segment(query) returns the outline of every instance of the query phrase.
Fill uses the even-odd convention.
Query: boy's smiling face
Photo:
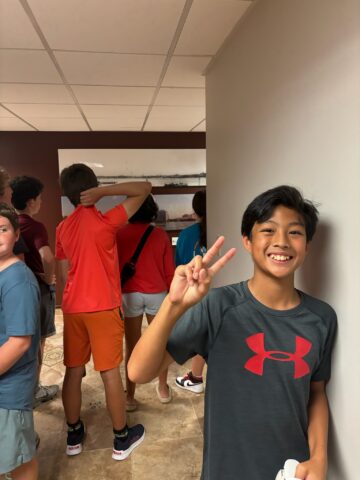
[[[305,225],[302,217],[298,212],[281,205],[274,209],[271,218],[262,223],[255,223],[252,229],[251,238],[244,236],[243,241],[245,248],[252,256],[255,267],[255,272],[260,272],[266,275],[281,279],[286,278],[293,275],[296,269],[300,267],[304,261],[307,251],[307,243]]]
[[[0,261],[6,259],[12,255],[14,244],[18,240],[19,236],[19,231],[15,231],[13,227],[8,218],[0,216]]]

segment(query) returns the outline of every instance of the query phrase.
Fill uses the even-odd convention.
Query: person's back
[[[164,291],[168,291],[174,272],[174,265],[172,249],[169,239],[165,231],[155,225],[143,248],[139,259],[137,263],[136,275],[128,280],[122,289],[123,293],[137,292],[150,293],[158,293]],[[129,223],[120,229],[117,235],[117,239],[120,273],[125,263],[129,261],[142,236],[150,224],[148,223]]]
[[[13,471],[13,478],[22,478],[26,480],[35,480],[37,476],[36,444],[33,420],[33,397],[37,375],[37,365],[40,331],[38,320],[40,297],[38,283],[33,274],[12,252],[15,242],[19,235],[18,226],[18,220],[16,212],[4,203],[0,203],[0,355],[0,475]]]
[[[135,265],[135,274],[124,282],[122,277],[123,291],[123,304],[125,316],[126,365],[133,349],[141,335],[143,318],[145,314],[149,325],[159,309],[169,289],[174,273],[174,262],[172,248],[169,238],[164,230],[151,224],[157,218],[158,206],[150,194],[137,212],[129,219],[129,223],[118,232],[117,239],[120,269],[123,274],[123,266],[130,261],[145,233],[151,231],[142,248]],[[157,395],[161,403],[169,403],[172,399],[172,391],[167,382],[167,370],[159,376],[159,383],[156,387]],[[125,369],[126,379],[127,411],[133,411],[138,407],[134,396],[136,385],[130,381]]]
[[[113,309],[121,305],[120,286],[120,277],[115,236],[119,227],[127,221],[127,215],[124,207],[120,205],[111,211],[104,215],[97,210],[95,206],[86,207],[79,205],[57,228],[57,258],[66,258],[70,262],[67,280],[63,295],[62,310],[67,313],[89,312]]]
[[[122,360],[122,351],[124,328],[121,311],[120,278],[117,259],[116,240],[116,232],[139,207],[149,192],[152,185],[147,182],[134,182],[98,187],[97,179],[93,171],[84,164],[74,164],[61,171],[60,180],[62,190],[75,207],[74,212],[59,224],[56,233],[56,256],[59,261],[61,283],[65,285],[62,304],[64,323],[64,362],[66,370],[63,388],[63,402],[68,428],[66,453],[71,456],[81,453],[86,428],[80,418],[81,402],[81,384],[85,371],[85,366],[92,354],[95,370],[99,371],[104,385],[108,410],[113,424],[114,442],[112,458],[116,460],[124,460],[144,439],[144,428],[141,424],[128,428],[126,421],[124,391],[119,371],[119,366]],[[94,205],[101,197],[114,195],[127,195],[127,200],[102,215]]]

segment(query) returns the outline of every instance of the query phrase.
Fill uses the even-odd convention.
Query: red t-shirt
[[[119,205],[104,214],[100,212],[94,207],[84,207],[79,205],[74,212],[59,224],[56,230],[56,258],[69,260],[70,265],[67,280],[63,294],[62,309],[64,313],[94,312],[108,310],[121,306],[120,278],[116,242],[116,233],[120,226],[127,222],[127,213],[123,206]]]
[[[45,227],[42,223],[35,220],[30,216],[26,214],[21,214],[18,216],[19,220],[20,230],[22,237],[26,244],[28,251],[24,253],[24,259],[26,264],[32,271],[35,275],[39,273],[44,273],[43,265],[39,251],[43,246],[49,246],[49,243],[47,231]],[[37,275],[38,280],[43,281],[38,277]]]
[[[126,282],[123,288],[123,293],[137,292],[148,293],[159,293],[164,291],[168,291],[174,274],[174,261],[172,249],[169,238],[164,230],[158,227],[155,227],[148,238],[141,252],[136,265],[136,272],[134,276]],[[117,241],[120,273],[124,264],[129,261],[135,250],[142,236],[149,224],[137,223],[132,224],[130,223],[120,229],[117,234]]]

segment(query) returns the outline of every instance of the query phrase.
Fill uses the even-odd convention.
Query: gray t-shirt
[[[250,292],[246,282],[211,290],[203,300],[185,313],[175,325],[168,342],[167,351],[180,365],[196,354],[203,356],[208,364],[205,401],[204,453],[202,479],[207,480],[233,480],[237,479],[258,480],[274,479],[286,459],[294,458],[301,462],[309,458],[307,435],[308,420],[307,411],[311,381],[329,381],[331,368],[331,354],[336,328],[336,314],[330,306],[299,291],[301,302],[297,307],[284,311],[270,309],[256,300]]]
[[[10,336],[31,336],[31,346],[23,355],[10,369],[0,376],[0,408],[15,410],[33,410],[33,398],[38,366],[38,353],[40,334],[40,325],[39,314],[40,296],[38,283],[32,272],[21,260],[0,272],[0,346],[4,344]]]

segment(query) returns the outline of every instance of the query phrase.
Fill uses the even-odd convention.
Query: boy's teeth
[[[273,253],[270,257],[275,260],[279,261],[283,261],[290,260],[290,256],[279,255],[275,255]]]

